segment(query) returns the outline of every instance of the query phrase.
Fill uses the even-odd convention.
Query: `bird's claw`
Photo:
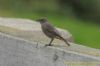
[[[46,44],[45,47],[50,46],[54,46],[51,44]]]

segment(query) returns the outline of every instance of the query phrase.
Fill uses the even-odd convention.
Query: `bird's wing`
[[[55,27],[50,24],[46,26],[46,30],[50,33],[51,33],[57,37],[55,38],[59,38],[59,39],[64,37],[61,37],[60,33],[59,32]]]

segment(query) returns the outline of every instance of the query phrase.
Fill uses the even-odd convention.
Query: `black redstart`
[[[50,24],[46,18],[39,18],[41,19],[37,19],[36,21],[40,22],[42,30],[46,36],[50,37],[48,38],[52,38],[51,39],[50,43],[45,46],[52,46],[52,44],[51,44],[54,39],[54,38],[62,40],[69,46],[71,45],[67,42],[67,40],[62,37],[59,32],[54,26]]]

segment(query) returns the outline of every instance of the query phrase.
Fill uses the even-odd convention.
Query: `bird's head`
[[[42,23],[44,23],[48,21],[47,18],[39,18],[41,19],[37,19],[36,21]]]

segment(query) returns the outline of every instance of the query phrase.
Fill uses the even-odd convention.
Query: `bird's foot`
[[[51,44],[47,44],[44,46],[54,46]]]

